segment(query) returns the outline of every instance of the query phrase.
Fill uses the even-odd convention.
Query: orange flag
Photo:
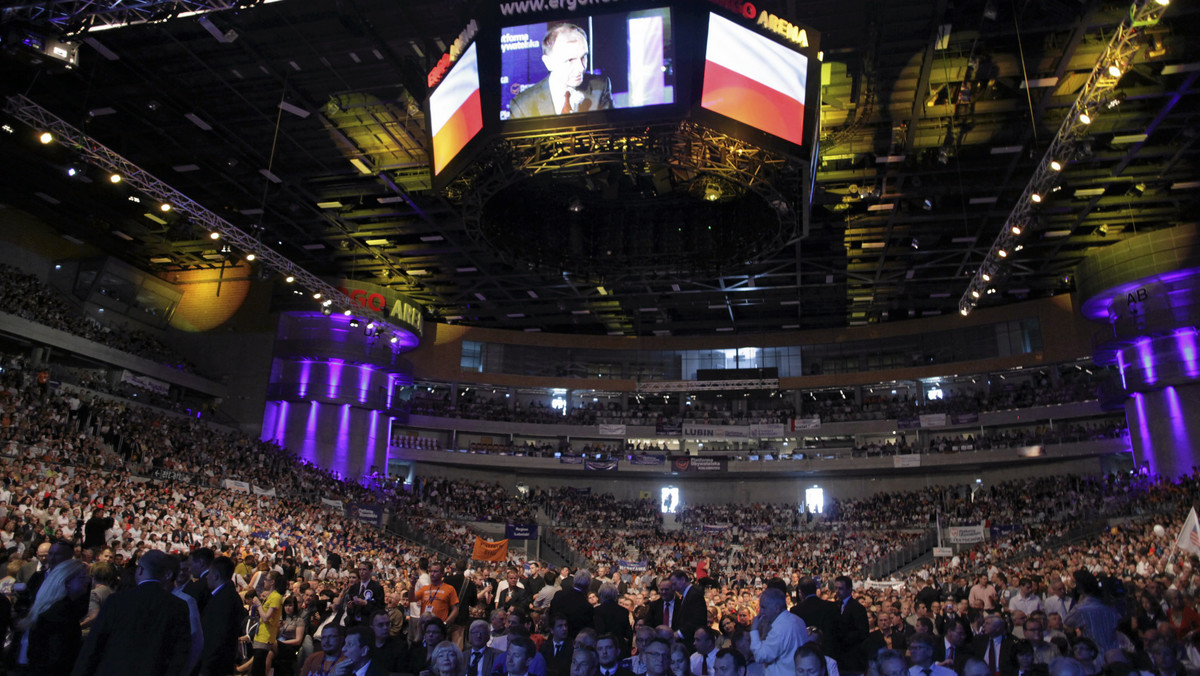
[[[472,558],[476,560],[494,562],[504,562],[507,557],[508,543],[507,539],[491,542],[476,535],[473,551]]]

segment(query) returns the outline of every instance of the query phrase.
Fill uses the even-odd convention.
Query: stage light
[[[159,208],[162,212],[167,213],[165,212],[170,212],[172,209],[172,205],[168,203],[162,203]]]
[[[211,231],[209,235],[209,238],[215,241],[215,240],[219,240],[221,236],[219,232],[215,231]]]
[[[1042,196],[1038,193],[1033,193],[1030,197],[1031,201],[1035,203],[1039,203],[1043,200]]]
[[[1086,125],[1091,124],[1092,118],[1086,111],[1081,113],[1078,118],[1081,123]]]
[[[313,296],[312,296],[314,300],[319,300],[322,298],[322,294],[319,292],[313,294]]]
[[[322,306],[321,311],[323,315],[329,317],[332,313],[332,308],[324,306]]]
[[[114,184],[119,184],[122,180],[121,175],[116,173],[111,173],[109,177],[110,182]]]
[[[394,335],[390,338],[390,344],[394,344],[398,343],[398,336]]]
[[[248,253],[245,257],[246,261],[251,262],[252,262],[257,259],[256,258],[256,254],[252,253]]]
[[[295,278],[293,275],[287,275],[285,278],[285,282],[290,284],[295,282]]]
[[[960,309],[960,314],[964,317],[968,315],[970,311],[970,307],[963,307],[961,308]]]
[[[347,309],[343,312],[344,316],[350,317],[352,313],[353,312],[349,309]]]
[[[1052,170],[1057,171],[1061,171],[1063,167],[1062,163],[1057,160],[1052,160],[1049,165]]]
[[[992,278],[990,274],[986,273],[981,274],[981,279],[986,282],[990,282]]]
[[[1008,252],[1004,249],[1000,249],[997,253],[999,257],[1004,258],[1008,256]]]
[[[54,136],[49,132],[44,132],[39,135],[39,141],[43,144],[49,144],[53,142]]]
[[[973,298],[977,299],[980,297],[980,293],[978,290],[972,289],[974,290],[971,290],[970,294]]]
[[[1018,236],[1022,234],[1022,228],[1018,225],[1013,225],[1010,230],[1012,234]]]
[[[1109,65],[1107,69],[1107,73],[1112,77],[1119,78],[1123,75],[1123,71],[1119,62],[1115,62]]]
[[[360,326],[360,323],[358,319],[354,318],[353,317],[350,321],[349,326],[353,328]]]

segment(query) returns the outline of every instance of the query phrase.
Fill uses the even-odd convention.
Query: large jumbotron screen
[[[807,81],[808,58],[802,54],[716,14],[710,14],[701,97],[702,107],[800,146],[804,140],[804,118]]]
[[[500,33],[500,120],[524,119],[669,104],[675,102],[675,70],[670,8],[658,8],[619,13],[574,17],[570,19],[502,27]]]

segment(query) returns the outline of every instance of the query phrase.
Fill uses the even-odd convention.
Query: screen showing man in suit
[[[673,103],[673,51],[670,44],[670,10],[663,8],[581,18],[572,22],[554,22],[508,27],[501,30],[501,119],[543,118],[621,108]]]

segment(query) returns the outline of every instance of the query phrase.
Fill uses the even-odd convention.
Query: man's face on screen
[[[577,88],[582,84],[588,61],[588,54],[587,45],[583,38],[578,33],[568,32],[559,36],[548,54],[543,55],[543,62],[549,72],[549,80],[552,88]]]

